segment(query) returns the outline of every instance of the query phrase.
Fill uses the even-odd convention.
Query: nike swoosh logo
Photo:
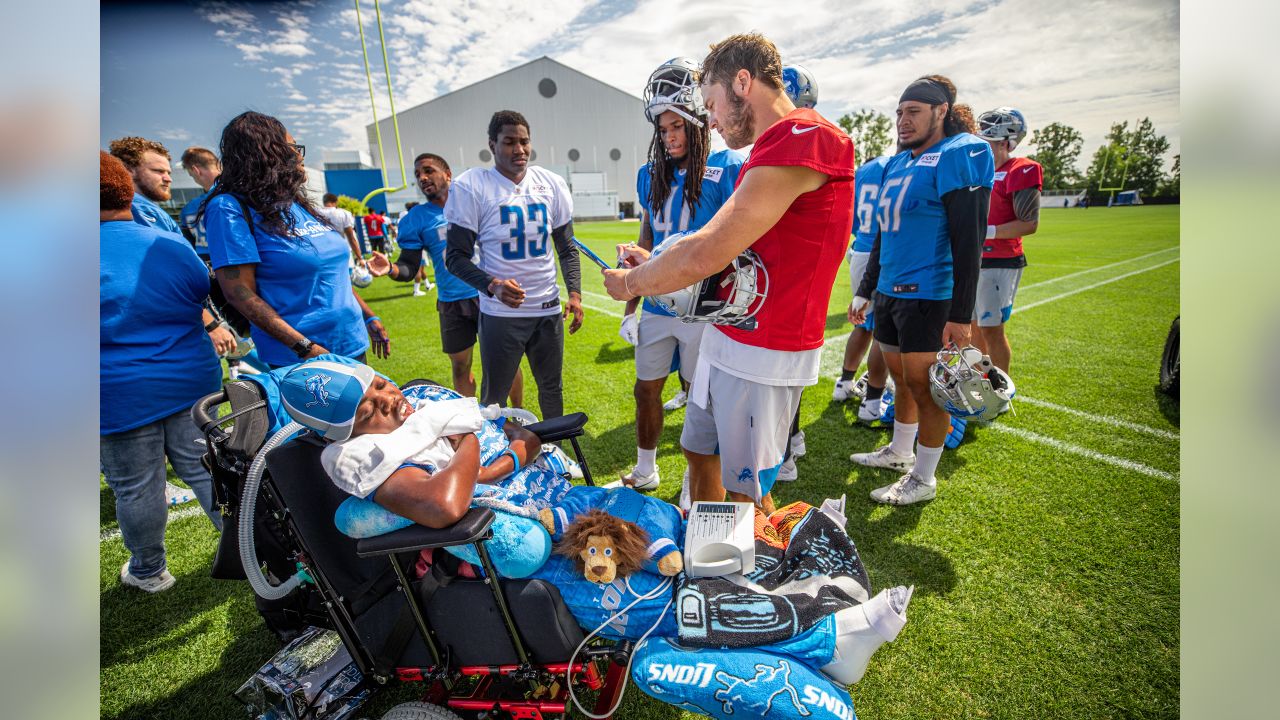
[[[979,150],[968,153],[970,157],[975,157],[983,152],[983,150]]]
[[[1028,167],[1023,170],[1024,173],[1029,172],[1035,168],[1031,167]]]
[[[814,125],[809,127],[802,130],[797,127],[799,126],[792,126],[791,130],[793,134],[797,135],[806,133],[813,130],[817,129],[818,126]]]
[[[973,192],[977,190],[983,186],[971,186],[967,189],[971,192]]]

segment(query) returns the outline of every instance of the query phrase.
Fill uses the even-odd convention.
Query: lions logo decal
[[[307,408],[318,405],[322,407],[328,407],[329,403],[330,394],[325,387],[332,378],[328,374],[317,373],[308,377],[305,384],[305,389],[313,395],[314,400],[305,404]]]

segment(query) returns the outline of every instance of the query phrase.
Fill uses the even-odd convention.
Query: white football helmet
[[[704,106],[697,78],[699,67],[697,62],[687,57],[676,57],[662,64],[651,75],[646,85],[643,96],[646,119],[655,124],[664,112],[672,111],[699,127],[703,127],[707,113]]]
[[[989,357],[972,345],[959,350],[954,344],[937,354],[937,362],[930,368],[929,375],[932,397],[939,406],[954,417],[990,422],[1008,409],[1016,392],[1012,379],[1003,371],[993,365]]]
[[[365,288],[371,285],[374,279],[372,274],[367,268],[357,265],[353,265],[350,270],[351,280],[353,285],[360,288]]]
[[[800,65],[788,65],[783,68],[782,77],[785,91],[796,107],[803,108],[814,108],[818,100],[818,85],[812,73]]]
[[[749,249],[736,256],[725,270],[685,288],[650,298],[658,305],[670,311],[685,323],[699,322],[740,327],[744,329],[755,329],[756,323],[755,316],[764,304],[769,288],[769,279],[767,270],[757,254]],[[653,252],[655,256],[671,243],[688,233],[673,233]]]
[[[1027,125],[1024,117],[1019,110],[1008,107],[1002,107],[982,113],[978,119],[978,135],[987,140],[992,141],[1009,140],[1011,150],[1019,144],[1025,137],[1027,133]]]

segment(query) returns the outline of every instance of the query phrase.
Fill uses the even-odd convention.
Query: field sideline
[[[898,583],[917,586],[908,624],[898,641],[881,649],[852,695],[859,718],[1013,718],[1175,717],[1179,710],[1179,407],[1156,391],[1160,354],[1169,325],[1179,313],[1179,209],[1176,205],[1132,208],[1053,209],[1043,212],[1040,232],[1026,241],[1029,262],[1008,331],[1014,348],[1012,374],[1020,394],[1013,414],[986,428],[971,429],[964,444],[943,456],[937,500],[922,506],[890,509],[871,502],[867,491],[893,480],[890,472],[854,467],[847,455],[887,442],[889,432],[852,426],[855,407],[829,403],[848,331],[843,311],[851,297],[847,269],[840,270],[829,308],[823,379],[804,393],[801,420],[809,446],[795,483],[778,485],[777,505],[848,495],[848,531],[863,555],[875,591]],[[167,537],[170,569],[179,582],[172,590],[152,597],[120,586],[117,573],[128,555],[115,528],[113,495],[101,485],[101,715],[105,718],[247,718],[230,694],[276,650],[256,613],[248,585],[210,580],[206,574],[216,541],[212,526],[189,507],[172,513]],[[590,415],[585,451],[598,480],[606,481],[629,469],[635,458],[632,349],[617,336],[622,305],[607,298],[593,264],[583,262],[586,325],[566,341],[565,408]],[[399,382],[418,377],[448,381],[448,360],[440,351],[434,295],[413,299],[410,286],[380,279],[362,293],[392,334],[392,358],[373,365]],[[658,495],[674,501],[683,469],[678,441],[683,412],[668,413],[658,455],[664,483]],[[579,224],[577,236],[607,258],[615,243],[635,239],[637,223]],[[617,718],[697,717],[652,700],[632,686]],[[371,719],[413,694],[398,690],[381,694],[361,712]],[[537,412],[536,394],[530,381],[525,404]]]

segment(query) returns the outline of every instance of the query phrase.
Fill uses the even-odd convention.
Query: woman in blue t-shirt
[[[277,119],[251,110],[234,118],[223,130],[220,148],[224,171],[202,207],[211,261],[218,281],[229,301],[252,323],[252,335],[262,359],[275,368],[330,352],[363,361],[370,344],[378,358],[389,356],[389,340],[384,326],[354,290],[349,275],[350,248],[341,234],[329,226],[306,195],[307,174],[303,162],[303,150]]]

